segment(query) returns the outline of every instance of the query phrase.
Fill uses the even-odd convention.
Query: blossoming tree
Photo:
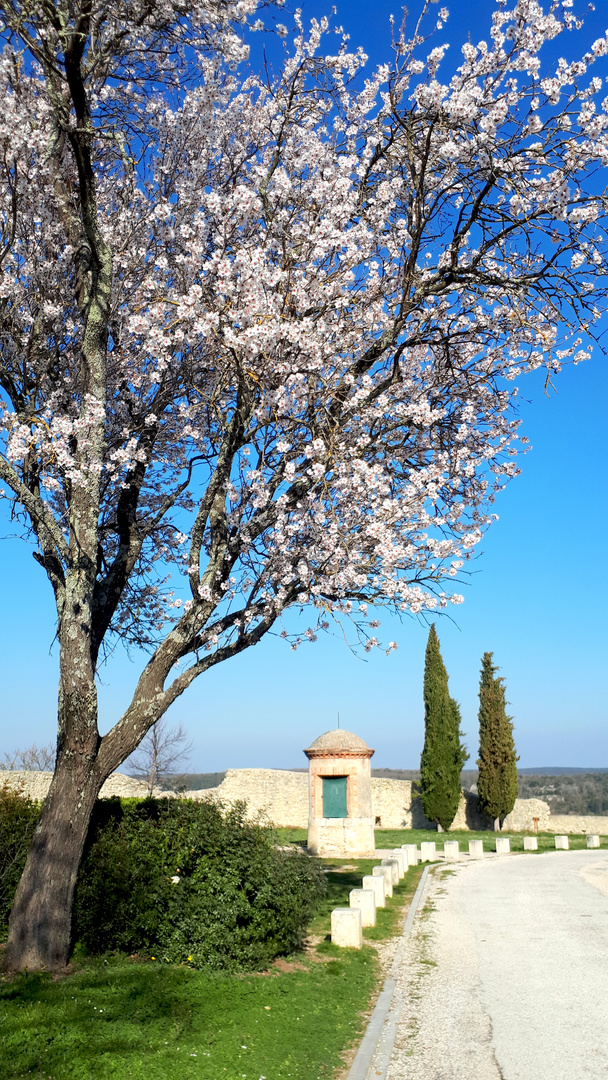
[[[276,76],[247,67],[246,40],[261,25],[254,1],[98,0],[2,0],[1,246],[1,477],[9,506],[55,594],[60,665],[57,754],[54,778],[13,907],[5,963],[9,969],[62,968],[69,953],[71,900],[90,815],[101,785],[197,676],[260,641],[290,606],[311,610],[310,640],[334,617],[353,619],[367,649],[378,644],[367,605],[418,612],[461,600],[449,587],[491,519],[493,495],[516,470],[515,377],[545,364],[549,378],[566,358],[580,359],[605,294],[605,205],[596,170],[608,160],[606,106],[597,99],[602,80],[588,71],[608,50],[605,37],[576,63],[560,60],[544,73],[538,57],[545,43],[576,25],[567,3],[544,12],[535,0],[497,7],[487,43],[463,45],[461,63],[447,83],[439,81],[445,48],[425,43],[426,8],[411,40],[397,34],[391,61],[363,81],[364,56],[339,37],[328,55],[326,21],[286,32],[284,65]],[[96,673],[105,650],[116,638],[149,651],[131,703],[106,736],[98,731]]]

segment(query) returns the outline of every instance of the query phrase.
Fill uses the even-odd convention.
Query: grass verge
[[[523,842],[524,836],[537,836],[538,844],[538,852],[525,852],[532,855],[551,851],[555,851],[554,833],[495,833],[491,831],[451,831],[444,833],[428,830],[375,830],[376,846],[379,849],[391,848],[410,843],[419,845],[424,841],[435,841],[439,852],[443,851],[443,845],[446,840],[459,840],[461,851],[468,852],[468,841],[474,839],[479,839],[483,841],[485,852],[495,852],[495,837],[509,837],[511,852],[524,852]],[[586,839],[584,835],[570,834],[569,839],[570,850],[586,849]],[[600,845],[605,848],[608,837],[600,837]]]
[[[0,982],[0,1079],[10,1080],[198,1080],[322,1080],[343,1066],[344,1056],[364,1030],[369,1004],[378,985],[379,973],[374,943],[398,932],[405,907],[416,886],[422,867],[410,869],[385,909],[379,909],[377,927],[364,930],[366,943],[361,951],[338,949],[328,939],[331,908],[348,904],[348,894],[372,868],[373,860],[354,860],[345,865],[327,859],[328,896],[310,929],[313,946],[304,953],[276,963],[267,973],[237,977],[206,973],[163,962],[135,960],[122,956],[77,961],[73,973],[56,981],[46,975],[25,975]]]

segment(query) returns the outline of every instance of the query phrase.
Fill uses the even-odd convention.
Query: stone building
[[[370,760],[374,752],[360,737],[342,729],[335,729],[320,736],[304,751],[309,760],[309,788],[308,851],[324,857],[373,857],[375,847],[371,789],[371,771]]]

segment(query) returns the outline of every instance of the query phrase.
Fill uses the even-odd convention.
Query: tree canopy
[[[487,652],[483,654],[479,694],[479,728],[480,748],[477,763],[479,771],[477,785],[481,809],[495,820],[495,828],[513,810],[518,793],[517,758],[514,741],[512,720],[506,713],[505,687],[503,678],[495,676],[498,669],[493,663],[493,653]]]
[[[392,57],[363,80],[365,58],[323,20],[275,27],[286,44],[283,66],[258,72],[246,61],[251,34],[265,31],[255,0],[207,0],[191,7],[178,0],[58,0],[54,5],[2,0],[0,219],[2,229],[0,299],[0,476],[12,521],[30,541],[56,597],[60,676],[57,768],[41,827],[62,835],[60,805],[80,807],[72,821],[75,860],[96,791],[196,676],[259,641],[293,605],[313,612],[310,625],[292,647],[328,628],[332,617],[353,619],[368,650],[380,644],[373,604],[415,614],[462,600],[452,583],[492,519],[494,494],[517,469],[516,377],[544,364],[549,379],[565,360],[582,360],[605,299],[605,202],[596,170],[608,160],[606,102],[600,102],[601,79],[588,71],[608,53],[608,39],[600,38],[580,59],[541,69],[542,46],[577,24],[570,9],[522,0],[494,11],[488,43],[462,45],[462,62],[448,82],[440,81],[445,45],[427,41],[434,9],[426,2],[411,36],[397,33]],[[100,661],[116,641],[150,651],[129,706],[103,739],[98,733],[96,677]],[[27,906],[37,872],[28,862],[13,921],[36,922]],[[38,942],[22,965],[55,964],[68,946],[50,952]],[[56,909],[70,907],[71,869]],[[50,874],[52,844],[41,843],[39,855]]]
[[[420,766],[420,784],[423,809],[427,818],[445,830],[449,829],[457,812],[461,793],[461,770],[469,755],[461,742],[462,734],[460,730],[461,717],[459,705],[449,694],[448,677],[440,650],[440,643],[433,623],[430,628],[426,647],[423,692],[425,719],[425,737]]]

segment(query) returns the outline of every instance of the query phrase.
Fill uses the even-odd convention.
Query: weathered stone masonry
[[[247,801],[250,816],[254,817],[261,813],[278,826],[306,829],[308,825],[308,775],[304,772],[264,769],[231,769],[219,787],[186,793],[196,800],[217,799],[227,804],[240,800]],[[410,781],[371,777],[372,809],[376,828],[430,828],[434,827],[424,818],[419,798],[412,799],[412,785]],[[608,817],[564,815],[551,815],[549,805],[540,799],[517,800],[513,811],[504,822],[503,832],[534,831],[535,823],[538,830],[559,833],[608,835]],[[50,772],[0,772],[0,786],[6,784],[19,788],[36,800],[44,800],[52,777]],[[488,827],[488,821],[480,815],[476,796],[467,792],[462,794],[453,829],[483,829]],[[147,791],[146,784],[115,772],[102,788],[101,796],[144,797]]]

